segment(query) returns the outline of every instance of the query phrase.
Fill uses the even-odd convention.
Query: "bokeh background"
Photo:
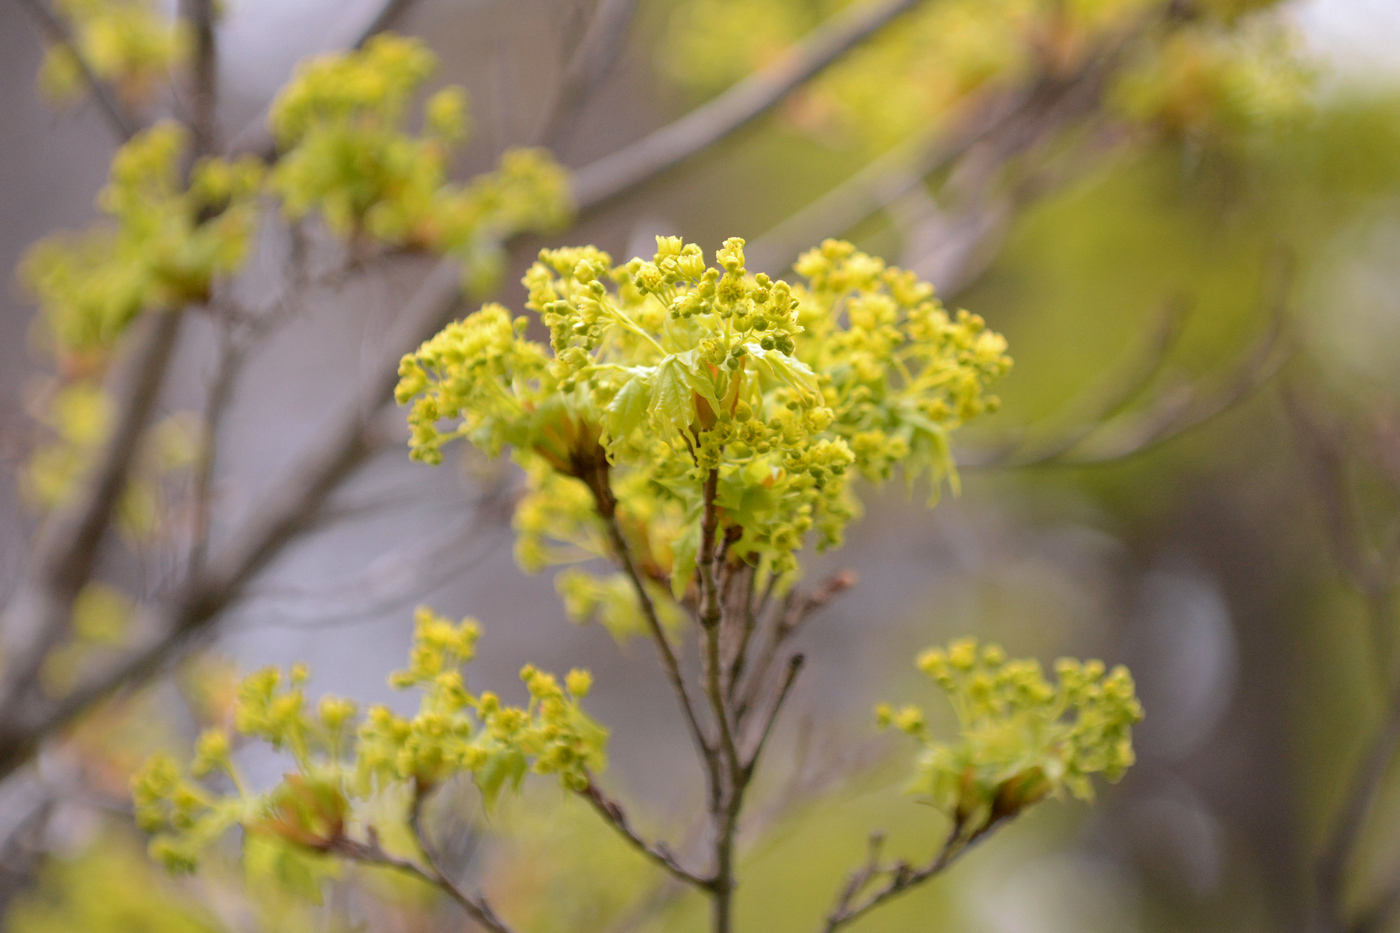
[[[1044,805],[931,885],[864,923],[859,929],[1050,933],[1309,930],[1313,863],[1356,762],[1384,714],[1384,645],[1345,558],[1349,542],[1380,561],[1394,542],[1400,443],[1400,6],[1390,0],[1304,0],[1250,14],[1287,33],[1303,97],[1214,134],[1167,126],[1079,126],[1043,142],[1017,171],[968,185],[942,175],[833,229],[801,210],[904,138],[946,117],[854,106],[869,124],[827,119],[820,94],[804,96],[550,242],[593,243],[620,257],[650,253],[653,234],[678,233],[710,250],[732,234],[771,244],[774,230],[807,246],[834,234],[932,275],[949,303],[974,310],[1008,337],[1016,368],[1000,387],[1003,410],[959,437],[962,493],[925,510],[925,491],[874,496],[841,553],[813,556],[810,575],[849,566],[861,582],[814,620],[802,638],[810,660],[772,759],[738,906],[742,928],[775,932],[813,928],[873,827],[889,829],[893,849],[913,856],[937,843],[937,818],[902,795],[906,750],[873,732],[871,706],[881,699],[938,704],[910,663],[918,649],[964,633],[1000,641],[1016,656],[1090,655],[1132,667],[1148,717],[1136,733],[1139,764],[1094,805]],[[589,709],[612,730],[610,779],[648,825],[681,839],[700,794],[699,773],[651,650],[566,621],[549,574],[523,575],[512,560],[509,471],[464,455],[433,471],[392,446],[336,497],[337,516],[276,564],[221,624],[208,652],[242,669],[307,660],[317,689],[399,704],[384,679],[405,657],[416,602],[484,625],[474,683],[513,691],[519,666],[590,667],[598,682]],[[75,768],[73,751],[50,750],[31,773],[0,788],[2,922],[14,931],[457,929],[417,891],[383,881],[373,908],[329,882],[324,907],[298,907],[271,882],[228,871],[177,884],[148,863],[122,809],[120,768]],[[253,359],[224,433],[219,522],[230,526],[261,497],[358,377],[388,323],[427,266],[411,258],[310,301]],[[781,50],[836,5],[643,0],[619,58],[554,147],[564,164],[584,165],[696,106]],[[650,869],[543,786],[522,805],[487,818],[463,795],[460,835],[497,907],[527,930],[700,929],[698,906],[681,898],[634,922]],[[114,147],[91,107],[54,111],[33,88],[44,48],[18,3],[0,4],[0,269],[12,269],[40,236],[88,223]],[[425,38],[443,62],[435,83],[461,82],[470,92],[476,130],[457,167],[463,177],[488,167],[502,148],[535,141],[576,15],[566,0],[421,0],[398,27]],[[219,118],[231,135],[252,124],[300,57],[347,44],[379,8],[372,0],[226,0]],[[12,586],[36,521],[16,483],[36,433],[28,403],[47,374],[30,341],[33,302],[12,277],[0,297],[0,580]],[[89,753],[105,761],[191,736],[177,687],[165,682],[134,701]],[[1357,861],[1356,890],[1385,889],[1400,863],[1400,787],[1372,811]],[[193,408],[210,377],[212,330],[190,326],[164,408]],[[38,786],[63,786],[42,832],[14,837]],[[162,555],[150,552],[124,571],[133,587],[159,587]],[[941,253],[959,221],[979,227],[954,263]],[[927,74],[913,73],[865,95],[896,100]],[[520,254],[499,295],[519,308]],[[250,755],[248,768],[270,781],[281,763]],[[790,9],[793,24],[760,20],[759,7]]]

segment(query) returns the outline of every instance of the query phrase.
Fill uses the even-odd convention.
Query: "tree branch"
[[[426,833],[422,826],[422,811],[426,796],[420,788],[416,788],[409,819],[410,827],[428,865],[427,872],[420,871],[420,875],[426,878],[445,892],[464,909],[473,920],[493,933],[512,933],[511,928],[500,919],[482,896],[469,894],[447,876],[439,866]]]
[[[72,56],[102,113],[121,142],[126,142],[140,130],[139,122],[131,116],[113,94],[110,87],[94,72],[90,64],[77,48],[67,27],[59,17],[51,11],[43,0],[19,0],[50,43],[64,49]]]
[[[902,860],[887,868],[879,866],[882,837],[872,836],[867,862],[852,875],[822,927],[822,933],[831,933],[849,924],[881,904],[935,877],[1010,818],[995,816],[964,839],[965,826],[956,822],[942,847],[928,863],[917,868]],[[862,899],[859,895],[880,875],[889,875],[889,880]]]
[[[678,880],[688,885],[707,889],[712,883],[710,879],[702,877],[681,865],[677,857],[665,843],[651,843],[644,839],[632,828],[624,810],[618,802],[610,798],[590,779],[589,783],[579,794],[631,845]]]
[[[384,351],[355,397],[327,419],[330,425],[234,535],[201,578],[190,580],[154,611],[149,635],[109,667],[58,701],[24,689],[0,693],[11,700],[0,706],[0,778],[22,765],[47,735],[62,728],[92,705],[128,684],[151,675],[241,596],[248,582],[305,528],[332,491],[372,454],[373,413],[391,396],[400,357],[433,335],[449,318],[460,297],[460,268],[455,261],[442,260],[433,268],[382,340]],[[572,189],[577,210],[584,214],[742,127],[897,15],[914,6],[918,0],[886,0],[832,20],[809,36],[783,64],[763,72],[664,130],[579,172]],[[705,740],[692,711],[687,721],[695,738]],[[662,637],[657,649],[675,657]],[[667,672],[676,683],[679,666]],[[632,567],[635,588],[643,585]]]
[[[214,0],[183,0],[184,17],[190,22],[194,43],[191,71],[190,102],[190,126],[194,140],[195,154],[210,154],[216,150],[217,123],[216,119],[217,95],[218,56],[214,25],[215,17]]]
[[[765,718],[753,748],[743,765],[746,774],[751,776],[755,770],[764,748],[786,700],[804,664],[805,656],[799,652],[790,657],[785,667],[785,674],[777,692],[769,712]]]
[[[627,192],[716,143],[768,111],[874,33],[919,4],[922,0],[881,0],[849,7],[812,32],[778,62],[746,79],[711,102],[637,142],[576,172],[575,194],[581,204],[597,205]]]
[[[177,340],[184,310],[150,311],[135,323],[114,399],[117,420],[95,458],[95,462],[69,501],[56,507],[43,526],[31,554],[30,569],[3,616],[7,644],[6,670],[0,682],[0,709],[9,713],[35,684],[47,653],[67,632],[74,600],[89,580],[143,436],[159,396]]]
[[[713,762],[714,749],[698,718],[677,658],[661,625],[649,593],[632,557],[630,548],[622,532],[615,513],[615,501],[605,502],[599,495],[599,490],[594,489],[599,514],[603,521],[610,547],[632,585],[653,641],[656,645],[666,675],[681,707],[688,729],[702,759],[709,765]]]
[[[560,82],[547,106],[536,137],[541,145],[556,151],[570,134],[587,100],[615,65],[624,46],[629,27],[635,15],[638,0],[601,0],[576,49],[565,68]]]
[[[740,700],[736,707],[736,717],[742,720],[758,700],[769,671],[781,648],[801,627],[806,620],[836,596],[855,585],[859,579],[854,571],[843,570],[829,575],[813,592],[805,594],[796,589],[790,591],[787,598],[776,609],[769,633],[756,663],[752,666]]]

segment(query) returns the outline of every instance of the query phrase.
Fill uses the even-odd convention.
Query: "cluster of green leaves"
[[[469,127],[465,93],[454,85],[431,94],[424,107],[422,134],[413,135],[404,128],[409,102],[436,67],[435,55],[418,40],[383,33],[371,39],[361,51],[329,53],[305,61],[269,111],[271,127],[283,153],[270,179],[289,217],[298,218],[316,209],[334,232],[347,237],[366,234],[383,243],[429,249],[465,258],[472,281],[480,288],[492,283],[500,264],[499,241],[521,230],[549,229],[565,222],[570,210],[565,174],[542,149],[519,149],[505,153],[498,169],[461,186],[447,181],[451,148],[466,137]]]
[[[365,825],[365,815],[384,799],[420,798],[454,776],[470,777],[489,806],[504,788],[518,788],[527,772],[555,775],[564,787],[580,791],[605,764],[606,733],[579,706],[593,683],[587,671],[572,670],[563,682],[529,665],[520,672],[531,698],[522,708],[505,704],[494,692],[469,693],[461,669],[473,657],[479,629],[472,619],[455,624],[425,608],[419,608],[409,667],[391,675],[390,685],[422,693],[418,712],[406,719],[384,706],[372,706],[361,719],[352,701],[327,695],[310,711],[303,690],[309,672],[296,664],[285,678],[275,667],[253,673],[240,684],[230,730],[217,728],[201,734],[188,772],[166,753],[155,756],[133,777],[132,788],[139,826],[153,834],[152,853],[174,871],[193,871],[199,854],[236,825],[310,851],[329,851],[362,826],[377,839],[380,827]],[[255,738],[291,755],[296,768],[270,790],[251,789],[234,760],[235,743]],[[217,772],[227,779],[236,793],[224,794],[208,779]]]
[[[827,139],[838,137],[851,146],[879,151],[954,112],[958,103],[980,89],[1022,79],[1035,70],[1068,75],[1101,45],[1167,4],[1160,0],[943,0],[921,5],[813,83],[793,113],[801,126]],[[1309,75],[1298,64],[1298,52],[1274,26],[1239,21],[1276,4],[1276,0],[1203,0],[1192,5],[1191,22],[1179,24],[1161,48],[1152,30],[1131,56],[1122,79],[1128,88],[1110,95],[1119,114],[1139,123],[1215,142],[1296,114],[1306,96]],[[784,54],[795,41],[852,0],[684,0],[674,7],[657,61],[678,83],[704,93],[716,92]]]
[[[412,456],[439,463],[444,444],[463,436],[493,457],[508,446],[525,469],[529,488],[517,511],[518,557],[528,570],[556,561],[613,555],[606,523],[615,519],[643,576],[684,601],[694,575],[707,489],[712,489],[717,532],[734,555],[771,575],[796,570],[796,553],[814,533],[819,547],[835,545],[858,508],[849,481],[856,474],[878,484],[900,465],[910,483],[927,471],[935,491],[952,472],[947,433],[997,403],[986,389],[1010,367],[1003,339],[972,314],[948,315],[925,282],[835,240],[805,254],[796,267],[807,283],[796,286],[745,270],[742,239],[728,239],[709,268],[698,246],[661,236],[654,258],[617,265],[594,247],[545,250],[525,278],[529,306],[552,332],[550,349],[526,337],[527,320],[492,304],[447,328],[403,360],[397,399],[411,403]],[[616,632],[639,629],[634,600],[615,579],[591,582],[577,570],[559,581],[571,609],[579,616],[599,612]]]
[[[168,82],[170,74],[187,60],[190,43],[186,25],[167,16],[153,0],[57,0],[56,11],[68,22],[74,48],[53,45],[45,56],[39,77],[40,87],[52,98],[63,103],[80,97],[88,88],[74,49],[96,76],[115,87],[123,99],[134,103],[144,101]]]
[[[974,832],[1009,817],[1042,799],[1065,792],[1085,801],[1093,799],[1091,776],[1098,773],[1115,782],[1134,762],[1130,728],[1143,717],[1130,673],[1121,665],[1106,673],[1104,663],[1063,658],[1055,663],[1056,682],[1047,681],[1037,660],[1010,660],[999,646],[966,639],[952,642],[946,649],[930,649],[919,656],[917,666],[947,695],[958,721],[959,737],[953,744],[935,739],[924,711],[915,706],[876,708],[881,727],[894,726],[925,746],[911,790],[945,813],[955,826]]]

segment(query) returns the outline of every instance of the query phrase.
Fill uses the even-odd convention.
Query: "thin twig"
[[[756,662],[752,665],[739,702],[735,708],[735,716],[741,721],[758,700],[772,665],[782,647],[801,627],[803,623],[836,596],[854,586],[858,580],[856,573],[848,569],[831,574],[811,593],[805,595],[795,587],[777,608],[766,639]]]
[[[676,655],[661,624],[650,595],[632,557],[631,551],[618,523],[615,512],[615,503],[604,512],[604,506],[600,501],[599,509],[610,545],[616,558],[633,587],[653,641],[656,645],[666,675],[681,707],[691,737],[703,759],[708,762],[714,754],[712,745],[698,718]]]
[[[141,128],[137,120],[131,116],[113,94],[110,87],[95,73],[90,64],[77,48],[65,23],[50,10],[44,0],[18,0],[34,20],[49,42],[63,49],[73,58],[101,111],[120,141],[124,142],[132,138]]]
[[[954,824],[943,845],[929,863],[917,868],[901,861],[886,869],[879,866],[879,845],[872,841],[871,852],[862,868],[855,872],[839,896],[836,905],[828,915],[821,933],[833,933],[889,900],[935,877],[1011,817],[993,817],[965,838],[962,824]],[[858,896],[880,875],[889,875],[889,880],[861,900]]]
[[[189,96],[190,126],[194,140],[194,152],[201,155],[213,153],[217,146],[217,123],[216,119],[217,99],[218,51],[214,29],[215,11],[215,0],[186,0],[182,3],[185,18],[190,23],[193,42]]]
[[[898,145],[746,246],[749,266],[775,273],[790,265],[800,251],[811,243],[814,236],[835,236],[861,222],[884,205],[889,204],[1010,121],[1024,114],[1040,79],[1010,91],[989,96],[950,131],[941,127],[918,134]]]
[[[193,517],[192,540],[188,562],[188,573],[197,576],[204,570],[212,524],[215,473],[217,467],[219,434],[245,356],[244,349],[233,335],[231,326],[226,325],[220,328],[219,358],[209,386],[201,416],[200,444],[193,469]]]
[[[1066,410],[1087,409],[1089,414],[1081,418],[1076,426],[1064,430],[1054,437],[1036,444],[1021,438],[980,451],[960,454],[957,459],[960,468],[997,466],[1016,467],[1048,463],[1065,457],[1097,431],[1124,412],[1160,374],[1171,350],[1182,331],[1186,302],[1179,296],[1164,301],[1146,345],[1121,373],[1111,374],[1106,378],[1107,388],[1097,385],[1065,406]]]
[[[0,710],[11,711],[36,681],[47,653],[67,632],[73,602],[91,576],[104,539],[159,396],[175,347],[184,312],[177,310],[152,310],[135,323],[113,401],[118,417],[89,472],[70,501],[57,507],[46,521],[31,551],[30,570],[4,615],[8,657],[5,674],[0,683]]]
[[[511,928],[502,921],[483,898],[470,895],[448,877],[437,864],[421,824],[422,794],[415,796],[410,813],[410,827],[427,863],[426,867],[413,860],[394,855],[384,850],[375,832],[371,827],[368,843],[343,835],[332,840],[326,851],[359,863],[389,868],[417,878],[439,889],[464,909],[473,920],[493,933],[512,933]]]
[[[711,880],[691,871],[683,866],[673,851],[664,843],[652,843],[640,836],[632,827],[625,811],[619,803],[605,794],[591,779],[586,787],[578,792],[626,841],[652,861],[667,871],[671,876],[688,885],[701,888],[709,888]]]
[[[422,824],[422,813],[427,794],[420,788],[415,788],[414,800],[410,808],[409,821],[410,828],[428,866],[425,876],[453,899],[479,924],[493,933],[512,933],[511,928],[500,919],[482,896],[468,894],[441,869]]]
[[[785,674],[753,747],[744,764],[744,770],[751,776],[755,769],[785,702],[804,664],[805,656],[799,652],[789,658],[785,668]]]
[[[948,167],[977,147],[990,147],[979,173],[983,181],[990,181],[994,169],[1094,108],[1114,68],[1133,39],[1156,20],[1151,14],[1111,37],[1071,75],[1057,76],[1036,72],[1015,88],[989,92],[949,129],[938,127],[919,133],[888,151],[847,180],[767,232],[746,248],[750,267],[775,273],[788,266],[814,237],[836,236],[919,188],[926,178]]]
[[[881,0],[848,7],[812,32],[779,61],[747,79],[709,103],[639,141],[576,172],[574,190],[580,203],[598,204],[627,192],[705,149],[771,109],[857,45],[923,0]]]
[[[1321,423],[1296,387],[1287,386],[1282,394],[1303,463],[1322,506],[1336,562],[1353,587],[1363,596],[1367,605],[1376,676],[1387,698],[1383,722],[1365,748],[1336,814],[1326,842],[1314,866],[1319,919],[1327,930],[1367,929],[1372,922],[1379,922],[1391,909],[1392,895],[1384,892],[1352,927],[1348,924],[1343,903],[1346,875],[1385,777],[1400,748],[1400,681],[1393,672],[1394,592],[1397,567],[1383,563],[1379,556],[1368,552],[1347,477],[1343,451],[1336,431]]]
[[[553,96],[547,106],[536,137],[541,145],[556,151],[566,141],[589,98],[617,63],[638,5],[638,0],[601,0],[564,72]]]

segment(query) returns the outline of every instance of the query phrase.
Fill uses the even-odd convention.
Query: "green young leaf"
[[[484,805],[488,810],[493,807],[501,791],[508,783],[512,790],[518,789],[529,768],[529,762],[517,747],[507,747],[492,755],[476,774],[476,784],[482,796]]]
[[[610,446],[627,437],[645,418],[652,400],[650,388],[647,379],[641,376],[635,376],[625,384],[607,407],[605,413],[605,423],[610,442]]]
[[[672,545],[673,559],[670,582],[672,595],[678,600],[683,597],[696,571],[698,552],[700,541],[700,521],[686,522],[685,531]]]
[[[673,355],[666,358],[658,365],[654,378],[653,391],[649,411],[666,434],[687,432],[693,418],[691,373],[677,357]]]
[[[749,343],[744,345],[748,353],[752,357],[759,372],[778,382],[784,384],[805,395],[815,394],[817,390],[817,381],[814,373],[804,362],[777,351],[766,351],[757,343]]]

